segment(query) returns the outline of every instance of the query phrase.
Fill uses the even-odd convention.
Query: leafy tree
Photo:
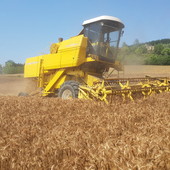
[[[169,55],[170,57],[170,48],[166,48],[162,50],[161,53],[163,55],[167,55],[165,56]]]
[[[148,56],[145,61],[145,64],[156,65],[170,65],[170,56],[163,55],[159,55],[153,54],[149,56]]]
[[[135,53],[141,55],[142,54],[146,54],[147,52],[147,48],[143,45],[139,46],[135,51]]]
[[[12,74],[23,73],[24,67],[24,65],[23,64],[19,64],[18,62],[18,64],[11,60],[7,60],[9,61],[5,62],[5,67],[4,65],[3,72],[6,74]]]
[[[4,73],[3,72],[3,68],[1,64],[0,65],[0,74]]]
[[[162,44],[158,44],[156,45],[155,45],[154,49],[154,53],[158,55],[160,55],[164,49],[164,46]]]
[[[170,39],[161,39],[163,40],[159,40],[148,42],[147,44],[153,45],[160,44],[170,44]]]
[[[134,44],[135,45],[139,45],[140,43],[138,39],[135,39]]]

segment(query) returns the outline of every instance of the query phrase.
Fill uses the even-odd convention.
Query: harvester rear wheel
[[[78,98],[79,88],[79,83],[75,81],[66,81],[60,88],[58,93],[58,97],[63,98],[61,99],[65,99]]]

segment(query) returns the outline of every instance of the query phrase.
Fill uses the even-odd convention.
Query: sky
[[[170,0],[0,0],[0,64],[4,65],[5,61],[12,60],[17,63],[24,63],[27,58],[49,53],[50,44],[57,42],[59,37],[67,39],[78,34],[82,29],[82,23],[86,20],[103,15],[114,16],[120,19],[125,24],[124,33],[120,45],[124,42],[129,45],[133,44],[136,38],[141,43],[159,39],[170,38]]]

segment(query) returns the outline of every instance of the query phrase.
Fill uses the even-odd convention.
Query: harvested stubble
[[[0,97],[0,169],[45,169],[43,170],[53,169],[106,169],[170,169],[170,94],[159,94],[144,100],[140,100],[134,103],[122,103],[118,101],[113,104],[108,106],[102,103],[97,103],[90,101],[75,100],[65,101],[55,98],[25,97]]]

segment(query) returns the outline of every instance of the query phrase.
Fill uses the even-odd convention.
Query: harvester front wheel
[[[68,81],[64,83],[63,84],[60,88],[58,93],[58,97],[62,98],[63,99],[67,99],[78,98],[79,86],[78,82],[74,81]]]

